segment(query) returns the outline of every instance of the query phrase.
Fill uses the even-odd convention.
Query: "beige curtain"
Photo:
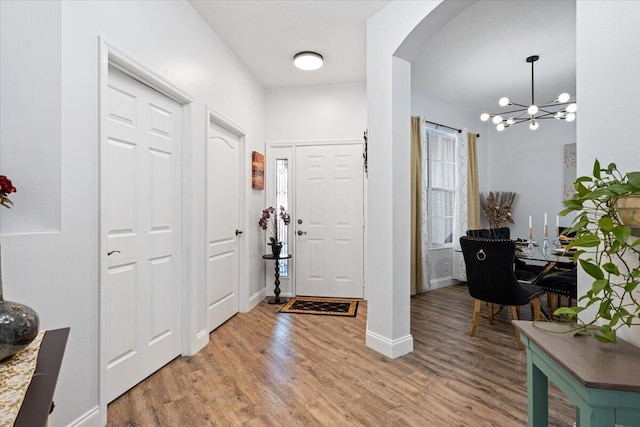
[[[421,150],[420,121],[420,117],[411,117],[411,296],[422,292],[422,237],[422,214],[421,210],[422,204],[422,169],[421,165],[422,161]]]
[[[468,160],[467,164],[468,178],[468,229],[480,229],[480,207],[479,190],[477,152],[476,147],[477,141],[476,134],[468,133],[468,142],[467,146],[468,150]]]

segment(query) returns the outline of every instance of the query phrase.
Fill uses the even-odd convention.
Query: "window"
[[[423,208],[427,220],[426,235],[429,249],[452,247],[452,241],[456,200],[456,170],[457,166],[456,153],[457,135],[431,129],[427,129],[423,144],[423,170],[428,172],[422,175],[425,182],[423,198],[424,203]]]
[[[276,208],[276,215],[279,211],[279,207],[282,206],[289,212],[288,199],[288,159],[276,159],[275,169],[276,171],[276,203],[274,207]],[[281,241],[284,243],[282,253],[289,254],[287,228],[280,220],[278,223],[278,235]],[[279,260],[280,277],[288,277],[288,259]]]

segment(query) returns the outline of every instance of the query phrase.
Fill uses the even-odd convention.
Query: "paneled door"
[[[221,125],[211,122],[207,152],[207,169],[208,173],[207,188],[208,217],[207,222],[207,274],[208,320],[209,330],[213,330],[238,312],[238,240],[240,236],[239,223],[239,156],[240,141],[239,137]]]
[[[181,353],[181,344],[181,105],[110,66],[108,77],[106,138],[101,148],[101,287],[102,333],[106,334],[107,374],[107,395],[110,402]]]
[[[291,223],[295,227],[296,249],[295,255],[296,277],[296,294],[314,296],[362,298],[364,281],[363,264],[363,148],[361,144],[350,145],[302,146],[296,148],[296,203],[295,218]]]

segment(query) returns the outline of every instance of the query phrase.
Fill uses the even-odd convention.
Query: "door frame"
[[[295,218],[296,197],[295,199],[297,189],[296,164],[295,160],[297,147],[339,145],[362,145],[364,154],[364,139],[342,139],[340,140],[317,140],[295,141],[274,141],[266,143],[266,161],[270,162],[277,158],[287,158],[288,160],[290,175],[290,192],[289,199],[290,207],[289,212],[292,218]],[[366,246],[367,179],[363,168],[363,264],[362,268],[364,289],[363,294],[366,300],[366,284],[364,276],[367,244]],[[265,179],[266,205],[271,207],[274,203],[275,195],[272,188],[275,184],[274,168],[265,163]],[[290,292],[282,292],[281,295],[285,297],[294,297],[297,293],[295,276],[296,270],[296,256],[290,258],[289,277],[285,279],[279,278],[283,282],[290,281]],[[273,288],[274,276],[270,269],[266,269],[265,284],[267,291],[267,296],[270,296]],[[296,245],[297,241],[293,231],[290,231],[290,238],[289,247],[294,255],[297,249]],[[284,149],[290,149],[290,157],[286,156],[274,155],[271,150],[279,148]]]
[[[106,244],[102,235],[102,229],[104,222],[103,212],[102,173],[101,165],[107,140],[108,100],[108,91],[109,65],[117,69],[175,101],[181,105],[181,243],[182,259],[180,275],[181,279],[180,289],[181,299],[181,331],[182,335],[181,354],[187,353],[191,346],[189,340],[189,320],[191,316],[188,294],[189,284],[188,264],[190,260],[184,255],[190,252],[184,250],[188,245],[188,209],[185,200],[189,198],[189,188],[186,184],[187,180],[187,161],[190,157],[191,135],[190,129],[192,104],[195,98],[180,89],[111,43],[99,35],[98,122],[99,131],[98,144],[98,239],[99,243],[98,298],[99,313],[98,332],[99,336],[98,357],[98,367],[99,379],[98,400],[101,426],[107,424],[107,390],[106,386],[108,355],[108,340],[106,335],[105,326],[108,321],[101,296],[104,267],[107,263],[105,250]]]
[[[238,228],[243,232],[242,237],[237,238],[238,273],[238,312],[248,312],[251,308],[249,290],[249,270],[246,266],[249,259],[247,239],[249,239],[247,209],[248,203],[247,198],[248,192],[242,190],[247,188],[248,181],[246,176],[249,170],[246,164],[247,155],[246,150],[246,137],[247,133],[243,128],[213,109],[207,105],[206,110],[206,123],[204,164],[205,176],[208,176],[208,169],[209,141],[211,134],[211,123],[218,125],[237,136],[240,144],[239,149],[238,189],[239,203]],[[209,226],[207,219],[202,243],[204,259],[203,259],[205,283],[208,284],[207,253]],[[204,192],[204,214],[208,219],[209,184],[208,179],[205,179]],[[244,264],[245,268],[241,268]]]

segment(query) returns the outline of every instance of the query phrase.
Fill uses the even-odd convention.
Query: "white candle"
[[[559,228],[559,217],[557,214],[556,219],[556,228]]]
[[[547,214],[545,211],[544,216],[544,226],[547,226],[548,225],[547,220]]]
[[[532,218],[530,214],[529,216],[529,227],[531,230],[532,226]]]

